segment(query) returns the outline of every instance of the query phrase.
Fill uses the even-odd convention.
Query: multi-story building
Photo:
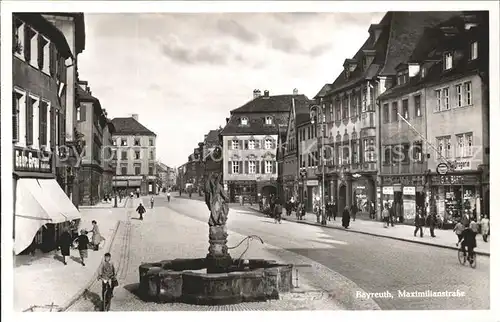
[[[78,182],[79,183],[80,205],[94,205],[103,199],[104,195],[112,194],[112,178],[114,167],[112,157],[112,134],[114,131],[114,125],[108,120],[106,112],[101,106],[99,100],[93,96],[88,86],[87,82],[79,82],[77,89],[77,101],[80,105],[77,109],[77,128],[79,132],[83,134],[83,147],[84,151],[80,166]]]
[[[176,169],[168,166],[164,164],[161,162],[157,162],[157,172],[160,183],[161,181],[161,186],[162,188],[171,189],[176,185],[176,179],[177,181],[176,174]]]
[[[284,149],[282,156],[283,179],[284,195],[285,200],[290,200],[291,196],[297,200],[301,195],[299,192],[300,175],[299,168],[299,149],[298,147],[299,137],[297,128],[299,124],[309,121],[309,104],[305,101],[300,101],[296,103],[294,98],[292,98],[292,106],[290,113]],[[298,92],[295,88],[294,95],[298,95]]]
[[[57,180],[75,205],[79,204],[79,199],[80,194],[78,190],[79,186],[77,178],[79,177],[80,156],[82,152],[82,135],[77,130],[77,122],[76,117],[78,104],[76,102],[76,93],[78,78],[78,56],[85,48],[85,34],[84,13],[44,13],[43,17],[57,27],[62,33],[66,39],[72,54],[72,61],[65,61],[66,69],[66,84],[59,84],[60,90],[65,92],[64,98],[66,102],[65,119],[63,126],[62,132],[64,136],[63,148],[57,153],[62,157],[56,160],[57,174]]]
[[[13,18],[13,91],[12,96],[13,156],[14,228],[13,234],[15,255],[27,251],[32,251],[38,248],[47,251],[54,249],[58,244],[58,238],[63,228],[69,225],[71,220],[79,220],[80,214],[56,180],[56,162],[58,147],[64,146],[67,103],[65,97],[70,94],[65,91],[67,85],[66,60],[70,60],[74,56],[63,33],[40,14],[32,13],[14,13]]]
[[[205,180],[210,177],[214,173],[222,173],[223,169],[222,143],[220,134],[222,130],[221,126],[219,129],[209,131],[209,133],[205,135],[203,143],[203,170],[202,170],[204,174],[203,177]]]
[[[436,212],[446,222],[452,222],[460,219],[464,213],[476,208],[477,216],[482,212],[489,214],[489,115],[488,92],[488,12],[461,13],[425,32],[408,61],[398,67],[398,85],[388,90],[381,98],[382,119],[381,130],[383,159],[382,164],[382,188],[385,193],[383,199],[396,202],[405,221],[413,222],[416,205]],[[437,174],[437,166],[444,162],[449,169],[446,175]]]
[[[377,196],[377,149],[379,139],[377,128],[377,115],[375,105],[377,97],[392,85],[397,74],[396,67],[410,56],[416,44],[426,27],[431,27],[455,14],[451,12],[388,12],[378,24],[372,24],[369,29],[369,37],[354,56],[344,61],[344,70],[330,86],[330,90],[319,94],[315,97],[322,110],[322,114],[328,126],[328,137],[324,147],[333,157],[327,161],[328,171],[327,176],[329,192],[337,203],[339,212],[346,206],[357,205],[363,216],[368,216],[371,206],[376,204]]]
[[[144,195],[150,193],[156,194],[158,189],[158,182],[156,168],[156,134],[138,122],[138,114],[133,114],[132,117],[127,117],[115,118],[111,121],[115,129],[112,137],[116,160],[116,173],[113,179],[113,184],[119,191],[128,193],[137,191]]]
[[[240,195],[249,201],[256,202],[259,194],[264,197],[272,195],[278,196],[278,180],[277,158],[278,144],[286,141],[286,130],[293,97],[298,101],[309,101],[304,95],[282,95],[270,96],[269,91],[265,91],[262,97],[259,90],[255,90],[253,99],[239,108],[231,111],[231,115],[221,133],[223,144],[223,175],[225,186],[228,191],[231,202],[237,201]]]

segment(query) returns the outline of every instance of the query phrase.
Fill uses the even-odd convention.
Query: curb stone
[[[453,246],[436,244],[424,241],[407,239],[403,237],[390,236],[373,233],[364,231],[347,229],[338,227],[326,226],[317,223],[304,221],[292,220],[287,218],[283,217],[281,219],[286,221],[293,222],[299,224],[334,229],[345,231],[349,231],[355,233],[372,236],[397,240],[411,243],[424,245],[450,249],[457,250],[457,248]],[[473,251],[478,255],[487,256],[485,257],[490,257],[489,253],[481,251],[477,251]],[[261,214],[261,212],[247,205],[247,208],[257,213]]]
[[[59,309],[59,312],[63,312],[65,311],[81,298],[85,292],[94,282],[97,278],[99,266],[96,271],[94,273],[91,278],[73,297]],[[113,244],[119,228],[122,221],[118,221],[116,225],[108,247],[105,253],[110,251]]]

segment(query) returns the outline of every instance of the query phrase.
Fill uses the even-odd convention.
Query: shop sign
[[[355,189],[359,189],[362,190],[366,189],[365,186],[356,186]]]
[[[455,170],[461,171],[462,170],[471,170],[471,161],[469,160],[457,160],[455,163]]]
[[[475,185],[480,184],[478,175],[448,175],[444,176],[433,176],[431,180],[432,180],[432,185],[463,185],[461,184]]]
[[[403,194],[406,195],[414,195],[416,194],[416,190],[415,187],[403,187]]]
[[[422,185],[425,180],[425,176],[421,175],[410,175],[406,176],[383,176],[382,179],[382,184],[385,186],[399,185],[408,186],[417,186]]]
[[[449,170],[449,166],[445,163],[439,163],[436,168],[436,172],[441,175],[443,175],[447,174],[448,170]]]
[[[307,180],[306,183],[307,186],[317,186],[318,184],[318,180]]]
[[[392,195],[394,194],[394,190],[393,187],[383,187],[383,194],[386,195]]]
[[[393,186],[393,191],[397,192],[401,192],[402,190],[402,186],[400,185],[397,185]]]

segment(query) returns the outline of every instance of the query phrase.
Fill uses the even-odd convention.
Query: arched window
[[[273,124],[273,120],[272,116],[266,116],[265,120],[265,124],[267,125],[271,125]]]

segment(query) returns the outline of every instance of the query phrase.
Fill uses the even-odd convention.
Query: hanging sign
[[[415,187],[403,187],[403,194],[406,195],[414,195],[416,194],[416,190]]]
[[[394,190],[393,187],[383,187],[383,194],[386,195],[392,195],[394,194]]]

